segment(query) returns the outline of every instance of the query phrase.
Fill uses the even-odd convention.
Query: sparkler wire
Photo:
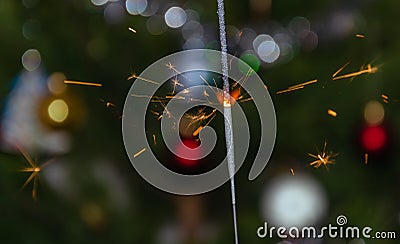
[[[237,225],[236,206],[235,187],[234,176],[235,172],[234,147],[233,135],[232,124],[232,116],[230,100],[230,91],[228,75],[228,68],[227,47],[226,32],[225,19],[224,0],[217,0],[218,10],[219,31],[220,37],[221,53],[222,77],[223,81],[224,103],[224,123],[226,143],[228,168],[229,172],[231,187],[231,195],[233,216],[234,226],[234,230],[235,244],[238,244],[238,234]]]

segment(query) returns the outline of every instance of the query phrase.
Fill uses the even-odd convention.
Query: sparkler
[[[35,200],[37,200],[37,195],[38,179],[38,175],[45,166],[49,164],[52,161],[50,160],[46,162],[40,166],[28,155],[25,151],[18,147],[18,149],[21,153],[27,162],[29,163],[30,167],[22,168],[24,169],[19,170],[19,172],[26,172],[31,173],[23,185],[20,190],[22,190],[33,180],[32,197]]]
[[[64,80],[64,83],[67,84],[85,85],[87,86],[102,87],[102,84],[98,83],[88,82],[80,81]]]
[[[221,50],[222,55],[221,56],[222,72],[224,99],[224,115],[225,133],[227,153],[228,168],[229,172],[231,187],[231,196],[232,206],[234,225],[234,233],[235,243],[238,244],[238,234],[237,227],[236,206],[235,191],[234,174],[235,170],[234,153],[234,146],[232,126],[232,119],[230,99],[230,91],[228,75],[227,43],[226,36],[225,18],[224,5],[224,0],[217,0],[218,10],[219,29]]]
[[[325,140],[324,146],[322,152],[317,152],[317,154],[316,155],[309,153],[307,154],[311,157],[315,159],[317,159],[310,163],[309,164],[309,165],[315,167],[313,168],[318,168],[323,165],[324,165],[327,169],[329,164],[334,164],[335,162],[334,157],[338,155],[332,152],[327,152],[326,149],[327,143]]]

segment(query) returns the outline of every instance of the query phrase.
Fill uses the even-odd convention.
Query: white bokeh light
[[[117,24],[121,22],[124,18],[125,17],[125,13],[124,9],[122,5],[116,2],[115,3],[111,3],[107,5],[107,6],[104,10],[104,17],[107,23],[110,24]]]
[[[187,17],[186,13],[182,8],[178,7],[170,7],[165,14],[165,21],[168,26],[172,28],[178,28],[184,25],[187,19]]]
[[[287,228],[294,227],[300,228],[306,226],[311,226],[315,224],[326,214],[327,208],[327,201],[325,192],[319,184],[313,179],[307,176],[299,174],[294,176],[290,175],[278,177],[272,181],[264,192],[261,199],[261,207],[262,215],[269,224],[276,226],[282,226]]]
[[[276,61],[279,58],[280,54],[280,50],[279,46],[274,42],[276,41],[264,41],[258,46],[257,53],[258,55],[262,61],[268,63],[272,63]]]
[[[41,61],[41,56],[38,50],[34,49],[29,49],[23,54],[21,59],[23,67],[28,71],[33,71],[40,67]]]
[[[107,0],[91,0],[92,3],[96,6],[100,6],[105,4],[109,1]]]
[[[259,35],[254,39],[253,44],[254,51],[256,51],[256,53],[259,47],[263,42],[268,41],[274,42],[274,39],[269,35],[265,34],[261,34]],[[272,49],[271,53],[273,51]]]
[[[128,13],[132,15],[137,15],[141,14],[146,10],[148,2],[146,1],[148,0],[127,0],[126,3],[126,8]]]

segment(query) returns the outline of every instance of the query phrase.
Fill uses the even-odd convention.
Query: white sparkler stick
[[[221,55],[222,72],[224,99],[224,117],[225,133],[227,153],[227,158],[231,187],[231,194],[233,215],[234,227],[235,243],[238,244],[238,236],[237,223],[236,208],[234,175],[235,171],[234,152],[234,146],[232,124],[232,117],[230,99],[230,91],[228,73],[227,46],[224,12],[224,0],[217,0],[218,8],[219,31],[220,37],[220,41],[222,56]]]

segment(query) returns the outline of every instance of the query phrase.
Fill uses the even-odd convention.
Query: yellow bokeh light
[[[383,122],[385,113],[383,105],[377,101],[369,101],[365,107],[364,114],[364,118],[367,124],[372,125],[378,125],[382,123]]]
[[[52,101],[48,107],[48,114],[51,120],[55,121],[53,122],[61,123],[65,121],[68,116],[69,112],[69,109],[67,104],[64,100],[60,99],[55,99],[57,100]]]

